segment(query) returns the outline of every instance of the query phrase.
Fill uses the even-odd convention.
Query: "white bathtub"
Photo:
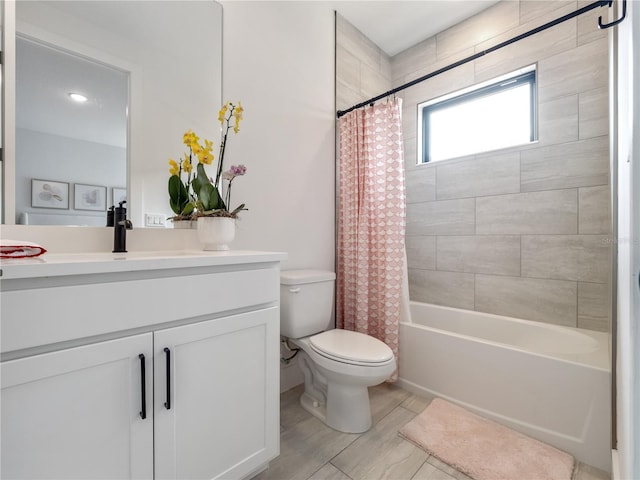
[[[609,342],[607,333],[587,331],[494,315],[415,302],[411,302],[412,322],[400,324],[399,386],[418,394],[434,395],[459,404],[472,411],[573,454],[578,460],[610,472],[610,381]]]

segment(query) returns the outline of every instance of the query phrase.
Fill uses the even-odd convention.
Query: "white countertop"
[[[186,250],[184,251],[150,251],[119,253],[99,253],[53,254],[47,253],[39,257],[20,259],[0,259],[0,279],[4,280],[43,277],[136,271],[232,265],[284,261],[288,254],[281,252],[246,251],[232,251],[210,252],[199,250]]]

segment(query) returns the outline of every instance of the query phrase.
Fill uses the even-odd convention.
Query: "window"
[[[419,148],[422,163],[452,158],[529,143],[536,140],[536,73],[534,65],[479,85],[423,103],[418,106],[419,124],[422,128],[422,135],[418,135],[421,141]]]

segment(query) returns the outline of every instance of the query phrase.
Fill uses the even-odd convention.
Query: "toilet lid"
[[[363,364],[377,364],[389,362],[393,357],[393,352],[385,343],[373,337],[361,333],[339,329],[334,329],[313,336],[309,338],[309,342],[312,348],[320,354],[346,363]]]

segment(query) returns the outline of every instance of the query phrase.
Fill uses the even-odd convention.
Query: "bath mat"
[[[399,433],[403,437],[439,459],[476,480],[571,480],[575,461],[572,456],[562,451],[477,415],[441,399],[434,399],[425,410],[402,428]]]

